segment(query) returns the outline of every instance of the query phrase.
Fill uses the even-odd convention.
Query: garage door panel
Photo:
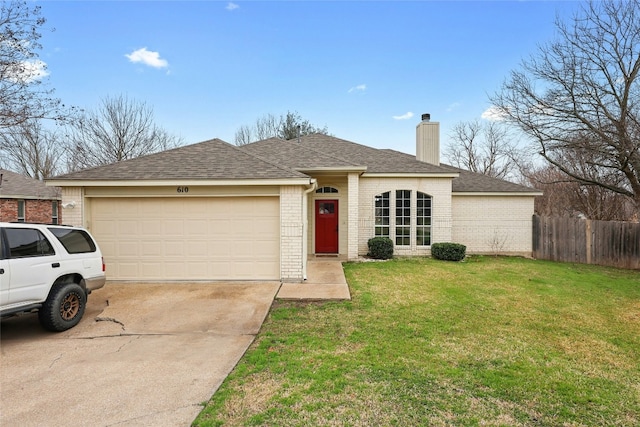
[[[203,261],[199,262],[189,262],[187,265],[187,275],[191,277],[195,276],[198,277],[206,276],[209,274],[208,267],[208,263]]]
[[[159,236],[163,235],[163,224],[157,221],[146,221],[141,224],[141,228],[142,232],[146,235],[153,236]]]
[[[141,253],[145,256],[159,256],[163,254],[163,250],[162,245],[158,242],[142,242],[141,245]]]
[[[163,199],[159,198],[135,199],[109,199],[95,198],[90,202],[92,231],[103,251],[107,265],[109,278],[124,280],[276,280],[280,278],[279,263],[279,200],[274,197],[266,198],[207,198]]]
[[[201,236],[206,235],[206,231],[208,227],[208,220],[196,220],[192,219],[185,222],[184,227],[184,231],[186,235],[193,236]]]
[[[135,235],[139,234],[141,230],[139,228],[141,224],[137,221],[133,220],[120,220],[117,224],[117,233],[121,235],[126,235],[128,234]]]
[[[268,241],[263,241],[257,240],[255,241],[254,241],[252,249],[253,249],[255,253],[257,253],[268,254],[273,248],[272,243]],[[279,253],[272,253],[270,258],[271,260],[275,259],[279,257]]]
[[[216,242],[208,242],[207,250],[207,254],[213,257],[217,257],[222,258],[227,256],[229,252],[229,250],[226,246]]]
[[[120,241],[116,246],[117,249],[115,254],[110,254],[108,255],[113,256],[124,257],[134,258],[141,255],[139,252],[140,246],[137,242],[127,241]]]
[[[187,248],[186,252],[188,256],[193,257],[200,257],[207,254],[207,246],[208,246],[206,241],[192,241],[185,247]]]
[[[115,263],[115,259],[111,261],[105,257],[105,262],[107,262],[107,266],[111,266],[113,262],[113,267],[108,267],[107,274],[108,277],[113,275],[114,273],[116,277],[122,276],[123,277],[128,277],[132,278],[139,277],[140,274],[139,269],[140,267],[138,263],[122,262]]]
[[[174,257],[179,256],[185,252],[185,242],[182,241],[172,240],[162,242],[163,251],[166,256],[170,257]]]
[[[213,235],[220,234],[226,234],[230,232],[233,223],[231,219],[216,219],[208,221],[207,227],[209,234]]]
[[[164,265],[159,262],[155,262],[141,261],[140,264],[140,271],[141,275],[148,279],[157,280],[164,275]]]
[[[168,236],[177,236],[182,237],[184,234],[184,219],[174,219],[176,220],[168,219],[158,219],[157,222],[161,224],[161,233],[165,238]]]
[[[170,277],[182,276],[183,277],[188,277],[188,270],[186,262],[173,262],[163,262],[160,270],[155,273],[157,276],[154,280],[170,280]],[[149,274],[154,274],[154,272],[150,272]]]

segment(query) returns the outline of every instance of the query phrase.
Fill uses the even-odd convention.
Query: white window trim
[[[20,222],[26,222],[26,204],[25,200],[18,200],[17,203],[18,203],[17,208],[17,221]],[[22,204],[22,217],[20,214],[21,208],[20,210]]]

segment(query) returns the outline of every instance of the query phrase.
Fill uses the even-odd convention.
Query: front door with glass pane
[[[338,200],[315,200],[315,239],[316,253],[338,253]]]

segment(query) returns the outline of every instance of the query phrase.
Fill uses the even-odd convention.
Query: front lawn
[[[338,426],[417,426],[640,426],[640,272],[512,258],[472,257],[459,264],[428,259],[408,259],[344,265],[353,300],[349,302],[303,303],[276,302],[257,339],[196,420],[194,426],[244,425],[275,426],[333,425]]]

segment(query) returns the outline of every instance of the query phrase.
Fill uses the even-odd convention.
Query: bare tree
[[[559,216],[584,217],[589,219],[610,221],[614,220],[623,221],[638,220],[634,216],[631,200],[627,197],[598,186],[581,184],[570,177],[552,165],[546,165],[527,172],[528,184],[542,191],[543,195],[535,198],[535,212],[540,215],[547,216]]]
[[[517,158],[518,154],[514,144],[510,143],[508,131],[497,122],[491,122],[485,123],[478,120],[470,122],[461,122],[455,125],[450,136],[451,140],[443,154],[453,166],[501,179],[514,178],[518,170]]]
[[[557,20],[558,40],[540,47],[537,55],[522,63],[520,70],[513,71],[498,93],[492,97],[492,101],[506,119],[533,140],[543,158],[576,182],[584,185],[601,187],[629,198],[640,211],[640,51],[640,0],[605,0],[588,2],[574,17],[570,25]],[[584,157],[589,168],[577,167],[570,159],[575,156]]]
[[[43,80],[47,76],[46,63],[39,59],[38,52],[41,47],[39,41],[41,37],[40,30],[46,21],[41,15],[41,6],[33,6],[23,1],[3,1],[0,7],[0,128],[15,126],[34,118],[63,119],[62,106],[60,100],[53,97],[53,89],[44,87]]]
[[[326,126],[322,128],[312,125],[308,120],[304,119],[296,112],[288,112],[284,115],[277,117],[271,114],[258,118],[253,126],[244,125],[239,128],[235,135],[235,145],[244,145],[253,142],[275,137],[287,140],[296,138],[299,134],[301,136],[315,133],[328,134],[328,129]]]
[[[182,140],[156,125],[153,119],[153,110],[143,102],[131,100],[121,95],[113,98],[104,98],[96,111],[88,112],[72,123],[69,130],[68,157],[70,170],[76,170],[108,164],[130,159],[175,147],[181,144]]]
[[[6,128],[0,134],[0,154],[6,162],[5,166],[22,174],[39,180],[53,176],[62,171],[64,153],[62,141],[57,131],[44,129],[40,120],[32,119],[14,126]]]

